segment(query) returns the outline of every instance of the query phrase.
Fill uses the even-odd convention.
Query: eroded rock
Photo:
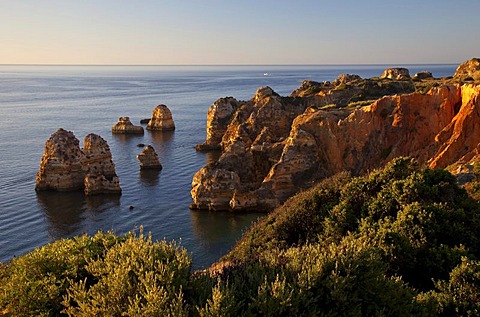
[[[456,162],[471,162],[480,158],[480,85],[476,84],[435,86],[425,94],[413,93],[383,97],[366,106],[353,108],[323,109],[315,106],[315,100],[310,97],[285,98],[266,91],[255,95],[252,100],[240,104],[223,135],[221,144],[223,151],[219,160],[202,168],[194,177],[192,184],[193,208],[216,210],[269,210],[284,202],[288,197],[318,181],[342,171],[350,171],[354,176],[379,167],[397,156],[412,156],[425,166],[445,168]],[[323,97],[333,93],[323,91]],[[318,84],[324,89],[326,84]]]
[[[480,80],[480,59],[478,58],[473,58],[470,60],[465,62],[458,66],[453,77],[461,80],[471,79],[469,80]]]
[[[83,150],[79,146],[79,142],[72,132],[60,128],[47,140],[41,161],[39,170],[36,176],[36,191],[47,190],[67,191],[83,189],[87,195],[103,193],[121,193],[119,181],[115,171],[115,167],[109,147],[106,141],[98,135],[90,134],[85,137]]]
[[[143,134],[144,130],[142,126],[136,126],[132,124],[129,117],[120,117],[117,123],[113,126],[112,127],[112,133],[119,134]]]
[[[161,170],[162,166],[160,162],[157,154],[155,150],[151,145],[147,145],[140,154],[136,156],[140,163],[140,168],[143,169],[152,169]]]
[[[154,109],[152,113],[152,117],[149,122],[147,126],[147,130],[166,131],[171,131],[175,129],[175,125],[172,116],[171,112],[166,105],[161,104]]]
[[[389,68],[387,69],[381,74],[380,79],[385,79],[402,80],[406,80],[410,79],[410,77],[409,70],[405,68],[401,68],[397,67],[398,68]]]

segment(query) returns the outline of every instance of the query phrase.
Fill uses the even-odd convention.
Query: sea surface
[[[112,230],[118,234],[139,230],[142,225],[145,232],[151,232],[154,239],[175,240],[188,250],[193,259],[193,269],[205,268],[228,252],[244,231],[263,214],[195,211],[189,211],[191,182],[194,173],[209,161],[216,159],[215,155],[195,152],[194,146],[205,139],[206,115],[210,105],[219,97],[232,96],[242,100],[250,99],[258,87],[268,85],[281,95],[288,95],[306,79],[318,81],[332,80],[342,73],[358,74],[364,77],[379,76],[388,65],[312,66],[34,66],[0,65],[0,261],[4,262],[57,239],[87,233],[92,234],[100,230]],[[110,146],[122,189],[121,197],[103,196],[85,197],[82,192],[35,192],[35,179],[46,140],[60,127],[74,132],[81,144],[88,133],[96,133],[105,138]],[[129,116],[134,124],[139,125],[140,119],[149,117],[157,104],[166,104],[171,110],[176,126],[175,132],[162,133],[146,131],[143,136],[113,135],[110,130],[120,116]],[[163,167],[162,172],[140,172],[136,156],[143,149],[136,146],[140,143],[150,144],[156,149]],[[435,77],[452,76],[457,65],[403,65],[413,73],[429,69]]]

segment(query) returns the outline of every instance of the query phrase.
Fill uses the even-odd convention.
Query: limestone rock
[[[470,60],[465,62],[458,66],[458,67],[455,72],[454,77],[459,79],[464,80],[467,78],[470,78],[474,80],[480,80],[480,59],[478,58],[473,58]]]
[[[162,166],[160,162],[157,154],[155,150],[151,145],[147,145],[139,155],[137,155],[137,159],[139,160],[141,169],[154,169],[161,170]]]
[[[147,130],[170,131],[175,129],[175,125],[172,116],[171,112],[166,105],[161,104],[154,109],[152,113],[152,117],[149,122],[147,126]]]
[[[431,72],[427,71],[423,71],[415,74],[414,75],[412,79],[417,80],[421,80],[426,79],[433,78],[433,76]]]
[[[389,79],[398,80],[405,80],[410,79],[410,75],[408,69],[404,68],[389,68],[384,71],[380,77],[380,79],[385,79],[385,78]]]
[[[140,126],[136,126],[132,124],[129,117],[120,117],[117,123],[113,126],[112,127],[112,133],[119,134],[142,134],[144,133],[144,129]]]
[[[84,172],[82,163],[84,159],[84,155],[79,146],[79,141],[72,132],[60,128],[46,141],[45,146],[44,153],[41,159],[40,168],[36,175],[36,190],[49,190],[66,191],[75,190],[83,188]]]
[[[197,151],[220,150],[222,138],[228,126],[232,119],[235,112],[242,104],[232,97],[226,97],[219,99],[212,104],[209,109],[207,115],[206,138],[205,142],[196,146]]]
[[[106,141],[101,137],[95,134],[88,134],[85,138],[83,147],[84,159],[82,163],[84,167],[85,173],[84,186],[86,195],[106,194],[115,193],[120,193],[121,191],[119,180],[116,174],[115,167],[110,149]]]
[[[148,124],[150,122],[150,118],[145,118],[140,120],[140,124]]]
[[[87,174],[84,179],[84,185],[85,189],[84,190],[85,194],[91,196],[91,195],[106,194],[118,194],[121,192],[119,180],[118,176],[113,176],[109,178],[106,178],[105,175],[95,175]]]
[[[427,94],[413,93],[401,95],[386,96],[365,107],[321,110],[311,106],[301,113],[289,112],[290,103],[282,97],[266,93],[257,94],[251,101],[241,105],[230,122],[222,139],[223,153],[217,162],[207,165],[196,174],[192,183],[193,208],[242,210],[249,209],[259,210],[272,209],[300,190],[324,178],[346,170],[355,175],[380,167],[397,156],[413,156],[423,165],[444,168],[455,162],[469,162],[480,157],[480,85],[465,85],[449,85],[432,88]],[[281,117],[294,119],[282,123]],[[297,107],[303,104],[298,100]]]
[[[92,134],[87,135],[84,141],[84,149],[79,148],[79,142],[72,132],[60,128],[46,141],[44,153],[42,157],[39,170],[36,177],[36,190],[46,190],[69,191],[73,190],[84,189],[87,195],[107,192],[108,193],[120,193],[121,191],[118,178],[115,172],[115,168],[110,150],[106,141],[98,135]]]

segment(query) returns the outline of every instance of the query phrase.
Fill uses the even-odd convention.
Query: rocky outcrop
[[[87,135],[84,141],[84,149],[80,148],[78,140],[73,133],[60,128],[46,141],[44,153],[42,157],[39,170],[36,176],[36,190],[40,191],[45,190],[70,191],[73,190],[84,189],[87,195],[106,193],[121,193],[119,181],[115,172],[115,168],[110,150],[106,141],[98,135],[92,134]]]
[[[472,58],[472,59],[459,65],[454,75],[454,78],[462,80],[480,80],[480,59],[478,58]]]
[[[402,80],[406,80],[410,79],[410,77],[409,70],[405,68],[388,68],[381,74],[380,79],[385,79]]]
[[[346,170],[355,175],[380,167],[397,156],[413,156],[422,164],[435,168],[446,168],[457,162],[469,164],[480,158],[480,84],[440,85],[423,94],[419,93],[385,96],[366,106],[351,108],[321,108],[316,105],[318,95],[331,95],[333,100],[343,101],[325,88],[333,83],[304,82],[300,88],[293,93],[296,97],[280,97],[268,88],[261,88],[249,102],[239,102],[228,123],[220,143],[223,152],[218,161],[207,165],[195,174],[192,184],[192,208],[216,210],[268,210],[282,203],[293,194],[324,178]],[[349,83],[346,76],[337,83]],[[354,82],[362,82],[362,79],[351,77]],[[320,91],[306,94],[305,89]],[[357,89],[355,84],[350,84],[353,90]],[[219,140],[220,130],[215,140]]]
[[[226,97],[219,99],[212,104],[209,109],[207,115],[206,138],[205,142],[196,146],[197,151],[220,150],[222,138],[226,131],[229,123],[230,123],[236,110],[244,103],[238,101],[232,97]]]
[[[147,145],[140,154],[136,156],[140,163],[140,169],[152,169],[161,170],[162,166],[160,162],[157,154],[155,150],[151,145]]]
[[[112,127],[112,133],[119,134],[143,134],[144,130],[142,126],[136,126],[132,124],[129,117],[120,117],[117,123],[113,126]]]
[[[60,128],[46,141],[43,155],[41,159],[40,168],[36,175],[36,190],[49,190],[66,191],[80,189],[85,185],[83,185],[85,173],[83,167],[84,153],[80,150],[79,141],[72,132]]]
[[[302,82],[301,86],[293,91],[290,96],[297,97],[308,98],[310,105],[318,108],[327,107],[333,107],[338,108],[350,106],[354,106],[360,103],[371,102],[386,95],[401,94],[410,93],[415,91],[415,85],[410,81],[373,78],[364,79],[357,75],[347,74],[341,74],[332,82],[327,81],[320,83],[309,80]]]
[[[166,105],[161,104],[154,109],[152,113],[152,117],[149,122],[147,126],[147,130],[166,131],[170,131],[175,129],[175,125],[172,116],[171,112]]]
[[[112,155],[109,147],[106,141],[101,137],[95,134],[90,134],[85,137],[83,149],[84,159],[82,163],[85,172],[84,189],[86,195],[106,194],[115,193],[120,193],[121,191],[119,180],[116,174],[115,166],[112,160]]]
[[[415,74],[414,75],[412,79],[415,80],[420,80],[433,78],[433,76],[431,72],[427,71],[423,71]]]

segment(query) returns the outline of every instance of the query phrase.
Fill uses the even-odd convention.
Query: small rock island
[[[152,117],[148,123],[146,129],[156,131],[171,131],[175,130],[175,126],[172,115],[170,109],[166,105],[160,104],[154,109],[152,113]]]
[[[143,170],[148,169],[161,170],[162,166],[160,162],[157,154],[155,150],[151,145],[147,145],[140,154],[136,156],[138,160],[140,163],[140,169]]]
[[[117,123],[113,126],[112,127],[112,133],[117,134],[144,134],[144,130],[142,126],[136,126],[132,124],[129,117],[120,117]]]

